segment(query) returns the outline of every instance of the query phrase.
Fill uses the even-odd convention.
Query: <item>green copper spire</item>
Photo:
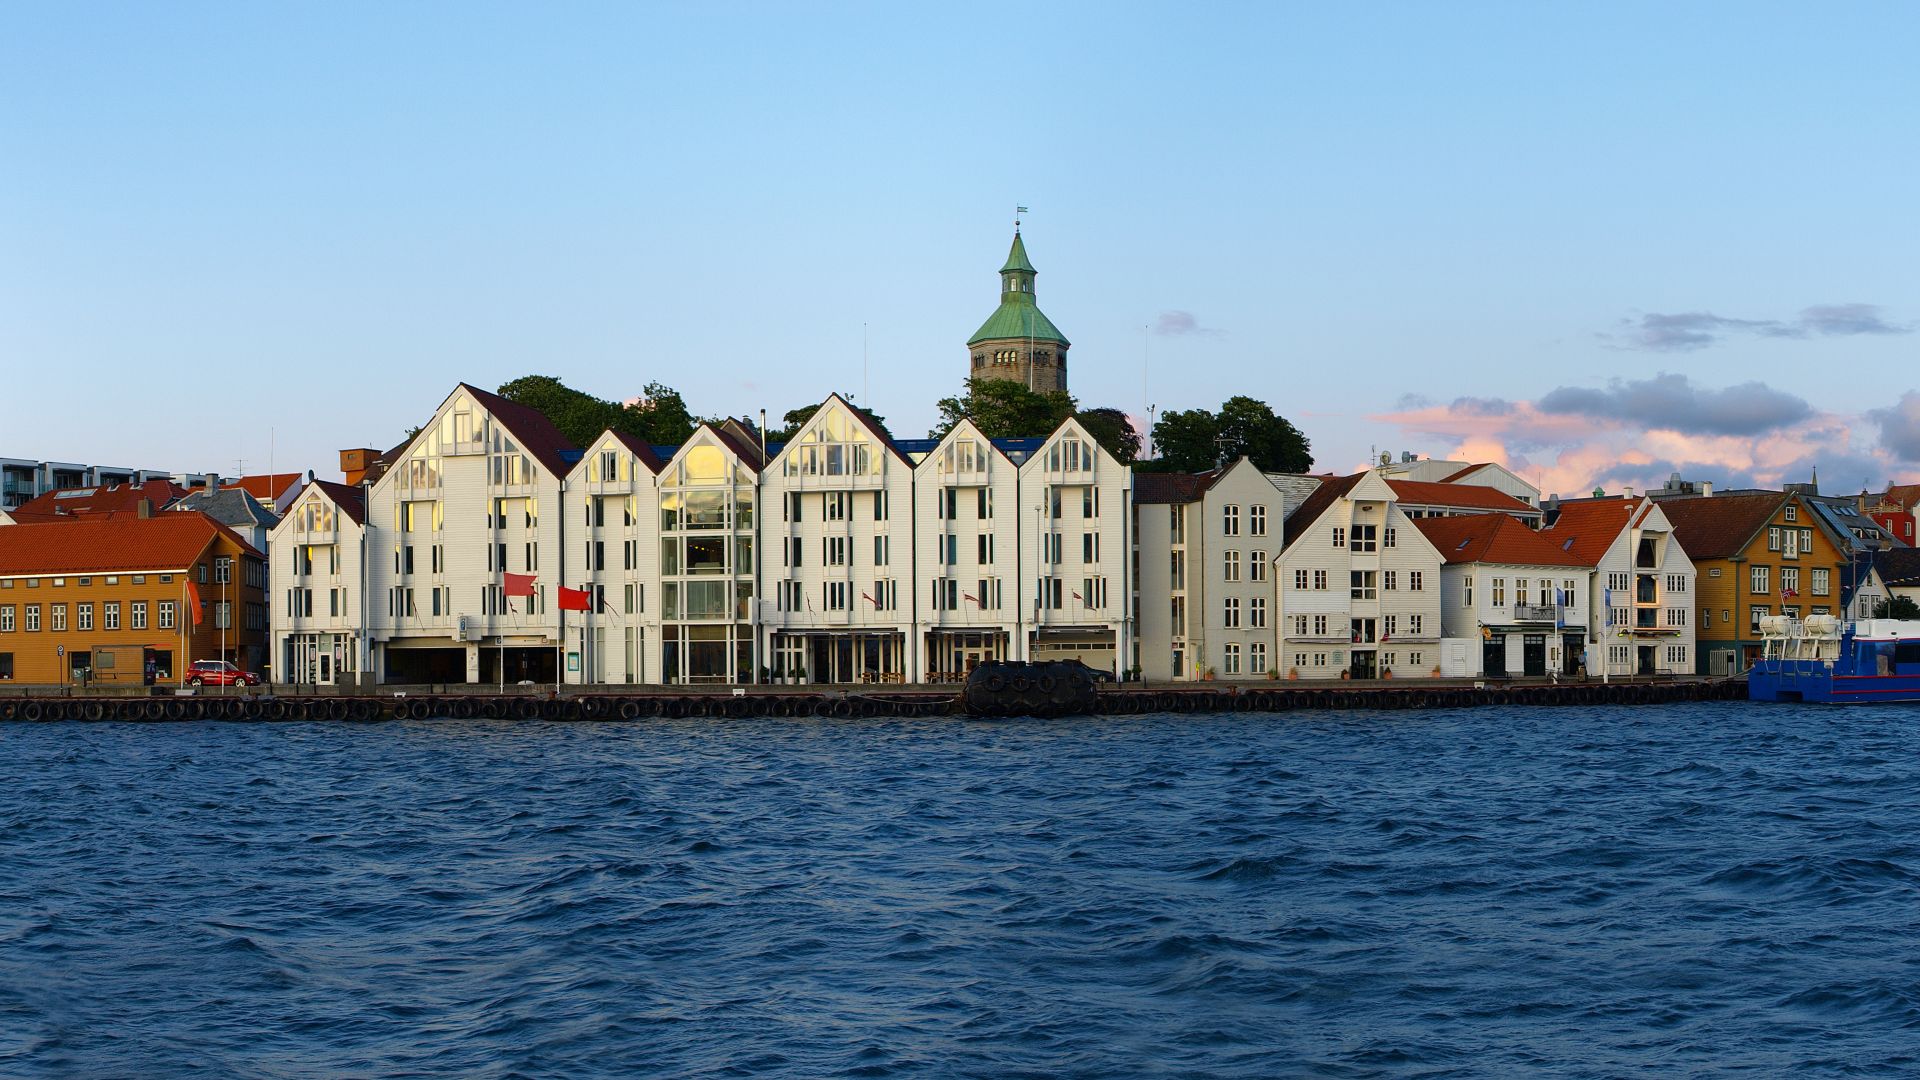
[[[1000,306],[968,341],[969,347],[980,342],[992,340],[1050,342],[1066,347],[1068,341],[1037,307],[1034,291],[1034,279],[1037,273],[1027,255],[1021,235],[1017,230],[1006,262],[999,272],[1003,280]]]

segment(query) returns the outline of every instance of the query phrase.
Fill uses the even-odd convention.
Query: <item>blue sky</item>
[[[48,5],[11,7],[0,40],[0,364],[12,405],[0,427],[0,455],[188,469],[292,467],[334,475],[338,447],[391,444],[461,380],[487,386],[541,372],[610,398],[666,381],[703,414],[774,412],[862,386],[862,326],[870,343],[870,402],[901,435],[921,435],[965,371],[965,339],[993,308],[1014,205],[1025,205],[1041,305],[1073,342],[1071,386],[1085,405],[1209,407],[1238,392],[1265,399],[1307,431],[1323,468],[1350,469],[1374,448],[1498,456],[1559,489],[1660,478],[1669,466],[1723,482],[1778,479],[1818,458],[1837,487],[1920,473],[1919,335],[1915,37],[1920,9],[1901,5],[1044,5],[1031,8],[753,5]]]

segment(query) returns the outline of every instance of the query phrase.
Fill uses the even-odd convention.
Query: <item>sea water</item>
[[[42,1076],[882,1077],[1863,1075],[1920,1072],[1920,709],[1705,705],[1110,718],[1051,721],[700,721],[564,725],[504,722],[0,726],[0,1076]]]

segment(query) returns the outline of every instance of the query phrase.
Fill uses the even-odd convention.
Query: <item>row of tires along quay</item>
[[[741,719],[760,717],[885,718],[1254,713],[1281,713],[1318,710],[1390,710],[1520,706],[1575,706],[1745,699],[1745,683],[1731,681],[1642,684],[1531,685],[1493,688],[1375,689],[1107,690],[1085,704],[1030,695],[1025,702],[1006,693],[990,699],[920,695],[840,694],[653,695],[637,696],[588,694],[561,698],[470,696],[259,698],[29,698],[0,700],[0,721],[118,721],[122,722],[273,721],[493,720],[579,722],[696,718]]]

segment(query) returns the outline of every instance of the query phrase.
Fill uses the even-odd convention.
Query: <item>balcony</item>
[[[1557,610],[1554,605],[1515,604],[1512,609],[1512,620],[1517,623],[1526,622],[1556,622]]]

